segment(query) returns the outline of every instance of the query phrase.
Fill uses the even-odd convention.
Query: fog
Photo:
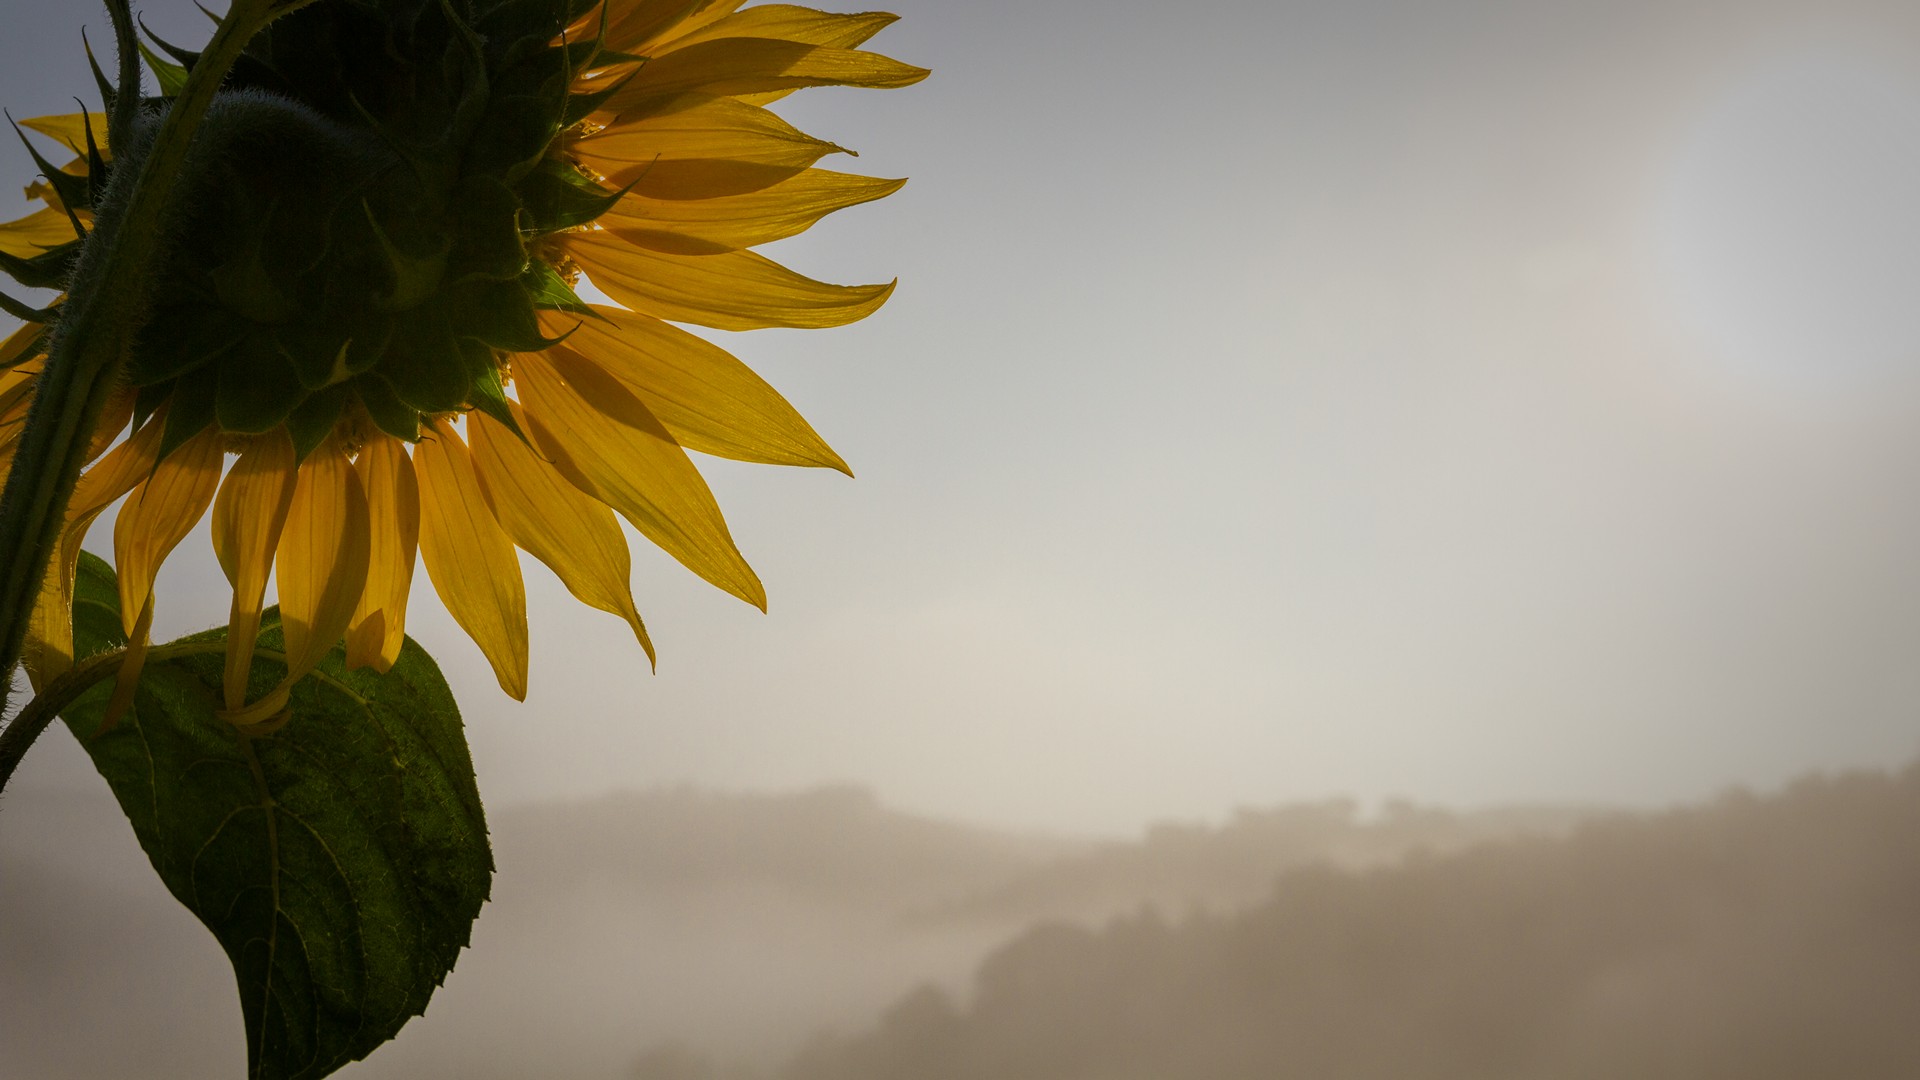
[[[503,810],[492,821],[500,876],[472,943],[426,1015],[346,1077],[483,1080],[533,1076],[622,1080],[915,1080],[1319,1076],[1488,1080],[1552,1077],[1902,1078],[1920,1069],[1920,845],[1920,764],[1899,772],[1807,777],[1781,792],[1730,792],[1703,804],[1656,814],[1544,805],[1461,813],[1397,802],[1368,812],[1342,800],[1247,809],[1220,823],[1166,823],[1126,842],[1009,832],[908,815],[853,787],[764,796],[670,789]],[[0,1077],[43,1080],[133,1075],[168,1080],[239,1074],[245,1066],[230,977],[218,948],[150,879],[120,821],[81,800],[44,799],[7,808],[0,883],[0,1010],[8,1043]]]
[[[1221,824],[1165,824],[1131,842],[1013,833],[906,815],[854,787],[773,796],[672,789],[502,810],[491,823],[499,868],[495,893],[451,979],[401,1039],[346,1075],[413,1077],[621,1076],[664,1044],[738,1067],[771,1070],[824,1030],[860,1030],[899,997],[930,981],[961,994],[982,957],[1035,923],[1065,918],[1090,926],[1148,905],[1167,912],[1233,911],[1264,899],[1281,870],[1317,862],[1356,868],[1389,864],[1414,849],[1440,853],[1515,834],[1561,835],[1592,812],[1576,808],[1533,808],[1462,816],[1400,805],[1364,820],[1353,803],[1335,802],[1246,811]],[[0,897],[15,926],[0,949],[0,1005],[10,1049],[0,1075],[27,1077],[107,1076],[200,1077],[240,1071],[238,1015],[204,1003],[232,1004],[231,978],[215,943],[151,881],[120,821],[77,800],[9,801]],[[73,835],[80,843],[47,843],[48,835]]]
[[[1920,329],[1906,300],[1920,285],[1920,15],[1892,0],[1549,4],[1493,0],[1169,4],[911,0],[873,45],[936,71],[903,92],[813,90],[780,103],[796,124],[861,152],[841,167],[912,180],[894,197],[839,214],[771,253],[825,280],[902,282],[877,316],[843,330],[720,335],[806,413],[858,476],[702,461],[738,541],[770,589],[769,615],[728,600],[640,542],[634,591],[661,655],[652,677],[617,619],[582,607],[538,564],[525,566],[533,633],[529,699],[509,702],[423,582],[408,627],[446,668],[469,720],[482,789],[496,805],[686,782],[732,790],[787,790],[854,780],[901,806],[968,821],[1112,834],[1294,798],[1407,796],[1451,804],[1574,800],[1659,805],[1739,783],[1776,784],[1810,767],[1892,766],[1919,753],[1920,578],[1909,555],[1920,543]],[[7,1],[0,97],[18,117],[65,110],[92,90],[77,44],[82,11]],[[160,577],[156,637],[223,622],[227,589],[204,536],[189,536]],[[206,20],[185,0],[150,0],[145,17],[163,35],[194,41]],[[31,162],[9,147],[0,164],[24,182]]]
[[[820,1041],[779,1075],[796,1080],[1106,1077],[1111,1078],[1329,1076],[1388,1080],[1557,1077],[1774,1078],[1913,1076],[1920,1067],[1920,929],[1912,903],[1920,894],[1920,767],[1903,774],[1810,779],[1771,799],[1736,793],[1702,807],[1643,820],[1615,819],[1580,829],[1569,841],[1515,841],[1358,875],[1327,869],[1283,874],[1268,901],[1233,915],[1170,920],[1152,909],[1093,931],[1061,923],[1036,928],[984,961],[965,1006],[930,988],[895,1005],[872,1034]],[[655,1070],[657,1080],[699,1075]]]
[[[636,543],[634,590],[661,657],[649,675],[629,632],[528,563],[532,688],[524,705],[508,700],[422,580],[408,627],[445,668],[465,716],[500,864],[493,899],[432,1011],[348,1077],[706,1080],[1347,1077],[1909,1077],[1920,1074],[1920,877],[1914,866],[1920,695],[1920,15],[1908,0],[973,0],[906,0],[874,47],[935,72],[904,92],[808,91],[780,104],[796,125],[862,153],[840,167],[912,182],[769,252],[817,278],[901,283],[876,317],[836,332],[718,335],[804,411],[859,477],[700,462],[772,601],[761,616]],[[58,730],[30,754],[0,808],[0,1080],[239,1076],[245,1063],[229,970],[209,936],[165,896],[85,756]],[[71,111],[92,90],[77,31],[107,36],[94,7],[0,0],[0,99],[16,117]],[[156,638],[225,622],[229,598],[203,532],[184,541],[159,580]],[[145,22],[171,41],[200,41],[207,23],[187,0],[149,0]],[[0,178],[32,179],[19,147],[0,147]]]

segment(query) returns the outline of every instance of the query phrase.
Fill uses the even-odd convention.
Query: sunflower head
[[[168,402],[163,454],[207,428],[253,435],[284,425],[304,458],[353,410],[390,435],[414,442],[426,416],[477,407],[517,431],[504,391],[500,355],[554,344],[539,328],[535,306],[580,307],[553,264],[530,256],[545,236],[592,222],[620,197],[553,151],[560,132],[594,112],[606,91],[575,92],[574,80],[601,56],[598,35],[571,42],[565,30],[586,12],[579,0],[515,0],[486,7],[425,0],[373,3],[333,0],[288,15],[255,39],[211,109],[188,174],[151,314],[128,368],[142,414]],[[137,144],[121,163],[138,161]]]
[[[247,662],[269,572],[277,575],[292,681],[345,634],[352,662],[385,666],[397,654],[416,551],[450,611],[486,653],[508,692],[525,693],[526,626],[516,547],[545,562],[582,601],[624,617],[652,653],[627,588],[627,551],[614,512],[708,581],[763,607],[764,597],[685,450],[780,464],[846,466],[777,394],[725,352],[673,325],[822,327],[857,320],[880,306],[893,286],[832,286],[795,274],[747,249],[803,230],[828,212],[890,194],[900,184],[813,168],[838,146],[799,133],[765,107],[794,89],[817,85],[903,86],[927,73],[856,48],[894,17],[828,14],[782,4],[742,8],[738,0],[320,0],[276,21],[250,44],[208,111],[183,174],[124,388],[96,433],[95,464],[80,481],[34,639],[44,675],[71,657],[62,615],[81,536],[107,505],[133,491],[115,529],[125,622],[140,631],[158,564],[211,505],[219,560],[233,585],[228,708],[253,719],[285,694],[241,708]],[[0,228],[0,265],[27,285],[64,287],[92,217],[136,166],[197,53],[158,41],[172,61],[149,55],[162,87],[122,146],[102,146],[88,116],[28,121],[80,155],[31,189],[49,208]],[[0,421],[26,409],[44,352],[44,335],[29,326],[0,348]],[[588,305],[573,290],[583,272],[623,307]]]

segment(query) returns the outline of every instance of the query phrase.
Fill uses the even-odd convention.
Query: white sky
[[[716,464],[707,472],[772,600],[764,617],[636,546],[635,592],[662,654],[656,676],[614,618],[582,609],[530,562],[534,687],[525,705],[510,703],[419,576],[411,628],[447,668],[470,725],[483,793],[496,803],[679,781],[755,790],[859,779],[904,806],[981,820],[1101,832],[1333,792],[1450,801],[1679,799],[1816,767],[1904,762],[1920,747],[1920,183],[1920,17],[1903,3],[1469,0],[1197,0],[1179,5],[1079,0],[904,1],[875,48],[936,70],[926,84],[899,92],[808,91],[782,107],[803,128],[863,152],[840,166],[914,182],[771,252],[801,270],[843,282],[902,279],[896,298],[869,322],[839,331],[735,335],[727,344],[789,394],[860,477]],[[17,117],[66,110],[92,90],[79,53],[78,21],[109,37],[92,8],[4,0],[0,96]],[[185,631],[225,619],[224,583],[202,537],[182,545],[161,581],[160,630]],[[86,765],[52,739],[28,760],[18,787],[78,781]],[[185,0],[151,0],[148,24],[191,40],[205,21]],[[0,162],[23,185],[31,168],[15,147]]]

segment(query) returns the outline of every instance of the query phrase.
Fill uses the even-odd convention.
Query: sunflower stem
[[[0,791],[4,789],[19,762],[33,742],[63,710],[94,685],[113,677],[126,650],[117,648],[88,657],[45,686],[0,733]]]
[[[87,657],[48,684],[22,708],[18,715],[0,734],[0,791],[4,789],[19,762],[33,742],[60,714],[92,687],[115,677],[128,650],[123,645]],[[159,663],[181,656],[224,652],[225,644],[223,640],[178,642],[148,650],[147,660]],[[268,650],[257,650],[256,655],[271,659],[281,658],[281,654]]]
[[[0,713],[4,710],[32,614],[96,425],[115,386],[134,337],[142,328],[153,270],[173,208],[172,195],[188,157],[194,133],[225,76],[254,34],[280,15],[305,5],[306,0],[235,0],[169,110],[139,167],[115,178],[96,211],[95,228],[84,245],[59,316],[0,505],[0,675]],[[128,127],[140,96],[137,46],[127,0],[108,0],[120,58],[114,124]],[[30,743],[39,731],[24,729],[15,737],[16,720],[3,733],[8,742]]]

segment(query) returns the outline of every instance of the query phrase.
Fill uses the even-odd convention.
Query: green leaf
[[[112,729],[97,735],[110,686],[96,686],[63,716],[110,785],[167,888],[213,932],[234,965],[248,1039],[249,1075],[254,1080],[313,1080],[369,1053],[424,1009],[463,947],[489,888],[493,863],[458,711],[434,662],[409,639],[390,673],[347,672],[339,648],[292,692],[291,721],[271,735],[249,737],[219,718],[224,629],[153,648],[142,674],[132,709]],[[101,650],[121,639],[114,572],[91,554],[83,555],[75,591],[75,642],[82,654]],[[277,683],[284,673],[277,611],[269,611],[251,674],[251,700]]]

